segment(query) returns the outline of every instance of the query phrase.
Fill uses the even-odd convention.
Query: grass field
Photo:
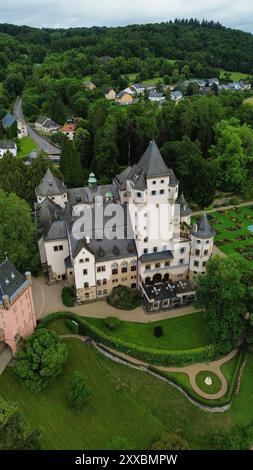
[[[231,78],[232,81],[236,82],[242,79],[244,79],[250,75],[242,72],[232,72],[222,69],[218,69],[220,72],[220,78],[223,78],[225,73],[226,73],[230,74]]]
[[[34,140],[29,137],[23,137],[23,138],[19,140],[20,149],[19,149],[18,153],[18,157],[25,157],[29,155],[33,150],[36,150],[37,146],[36,142]]]
[[[146,324],[122,321],[116,331],[110,331],[105,325],[103,319],[90,318],[86,318],[86,320],[102,330],[108,335],[113,336],[132,343],[152,348],[180,350],[200,347],[209,344],[210,342],[209,336],[207,330],[206,323],[203,318],[203,314],[201,312],[193,314]],[[159,325],[163,327],[163,336],[159,338],[154,336],[154,328]]]
[[[0,393],[4,398],[19,402],[29,422],[35,426],[39,426],[42,432],[44,449],[107,449],[113,447],[112,440],[118,436],[126,439],[130,449],[149,449],[152,443],[167,429],[179,434],[189,442],[191,448],[209,448],[210,434],[220,432],[227,432],[237,425],[248,425],[253,419],[252,395],[253,383],[253,357],[249,356],[242,380],[240,391],[228,413],[210,413],[202,411],[192,404],[176,389],[144,373],[114,362],[100,355],[92,347],[72,338],[67,341],[70,354],[64,372],[55,383],[39,394],[33,394],[22,389],[13,375],[13,370],[9,367],[0,378]],[[89,406],[82,411],[75,411],[69,407],[67,397],[70,378],[74,370],[80,370],[92,392]]]

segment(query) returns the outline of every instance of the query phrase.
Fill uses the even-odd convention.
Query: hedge
[[[206,346],[193,349],[181,350],[162,350],[140,346],[108,335],[95,326],[89,323],[86,319],[71,312],[57,312],[49,315],[39,322],[39,327],[44,327],[52,321],[57,319],[66,318],[76,321],[79,325],[79,333],[86,336],[90,336],[93,340],[106,346],[127,354],[143,361],[158,365],[169,366],[173,365],[182,366],[188,364],[199,362],[204,362],[214,360],[218,355],[218,349],[213,345],[206,345]]]

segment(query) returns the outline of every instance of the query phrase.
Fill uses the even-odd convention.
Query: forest
[[[144,99],[128,107],[121,107],[105,99],[104,94],[107,87],[114,87],[117,92],[130,84],[132,75],[137,80],[157,79],[157,85],[168,84],[194,77],[219,77],[220,69],[245,73],[250,77],[253,72],[253,35],[244,32],[225,28],[222,24],[192,19],[158,24],[136,25],[113,28],[102,27],[65,29],[40,29],[4,24],[0,25],[0,119],[11,109],[16,96],[22,94],[24,112],[28,121],[34,122],[39,115],[46,115],[62,125],[68,116],[80,116],[73,144],[58,136],[54,137],[62,147],[62,161],[60,169],[68,186],[78,186],[86,183],[88,173],[92,168],[101,184],[108,182],[124,167],[137,162],[151,139],[155,138],[167,165],[173,168],[180,182],[180,186],[191,203],[205,207],[213,201],[217,189],[250,196],[253,172],[253,107],[243,102],[250,92],[235,93],[223,92],[218,95],[215,89],[209,96],[194,94],[176,105],[169,100],[161,107]],[[8,189],[8,165],[2,160],[0,184],[4,190]],[[94,91],[84,90],[83,83],[87,77],[97,86]],[[22,197],[28,191],[16,183]],[[26,198],[31,204],[32,187]],[[66,162],[72,161],[72,169]],[[18,169],[22,174],[27,171]]]

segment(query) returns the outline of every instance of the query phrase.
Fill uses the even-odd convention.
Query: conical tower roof
[[[163,159],[156,143],[153,139],[149,145],[145,152],[137,164],[137,167],[141,169],[145,174],[147,178],[165,176],[170,176],[171,172],[167,167]]]
[[[197,238],[211,238],[215,235],[215,231],[214,230],[209,223],[206,214],[203,214],[199,221],[197,225],[197,229],[192,231],[192,235]]]
[[[188,204],[185,199],[183,192],[175,203],[180,205],[180,216],[182,217],[191,215],[192,212],[188,205]]]
[[[45,174],[41,182],[37,188],[36,189],[36,195],[44,197],[64,194],[67,190],[67,189],[63,182],[58,178],[54,176],[50,169],[48,169]]]

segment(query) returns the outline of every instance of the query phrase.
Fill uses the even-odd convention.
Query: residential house
[[[4,141],[0,141],[0,160],[5,154],[5,153],[9,152],[10,153],[15,157],[17,156],[17,146],[15,142],[11,140],[8,140]]]
[[[7,134],[10,138],[14,137],[17,135],[19,139],[28,136],[28,132],[26,124],[22,122],[17,120],[12,114],[8,113],[7,113],[2,120],[2,125]]]
[[[116,176],[112,184],[99,186],[94,173],[90,173],[88,186],[69,189],[48,170],[41,183],[36,189],[37,203],[35,203],[37,236],[42,268],[47,277],[49,283],[61,282],[75,288],[77,303],[106,297],[116,286],[123,285],[140,291],[147,309],[151,311],[189,304],[195,300],[194,278],[206,271],[206,264],[212,254],[214,232],[204,214],[198,223],[191,226],[191,211],[183,195],[178,194],[179,183],[173,171],[167,167],[155,142],[151,141],[147,149],[137,164],[128,167]],[[104,231],[111,219],[107,214],[111,212],[111,204],[118,207],[122,215],[117,222],[119,231],[124,237],[107,237]],[[164,210],[164,229],[153,236],[149,228],[158,225],[154,221],[159,220],[160,210]],[[87,210],[91,217],[80,220],[80,214]],[[82,224],[82,229],[77,228]]]
[[[149,93],[149,97],[148,97],[151,102],[155,102],[160,103],[164,102],[166,98],[165,97],[163,93],[155,92],[157,91],[153,91]]]
[[[51,135],[52,133],[58,131],[61,126],[53,121],[52,119],[45,116],[40,116],[35,123],[35,129],[43,133]]]
[[[57,130],[62,133],[69,139],[67,140],[73,140],[74,138],[76,127],[77,126],[73,123],[67,123],[62,127]]]
[[[140,83],[134,83],[131,88],[132,88],[133,91],[138,95],[144,95],[145,91],[145,90],[144,86]]]
[[[19,345],[20,340],[28,338],[34,331],[36,327],[36,319],[32,293],[32,287],[31,273],[27,272],[23,276],[7,259],[0,264],[0,344],[8,345],[13,355],[15,355]]]
[[[108,89],[107,89],[105,94],[105,98],[112,101],[115,101],[116,97],[116,93],[114,89],[110,88]]]
[[[171,100],[176,102],[180,101],[183,97],[183,95],[180,91],[176,90],[176,91],[171,92],[170,96]]]
[[[240,81],[241,89],[242,91],[246,90],[250,90],[251,88],[251,83],[249,81],[241,80]]]
[[[116,100],[120,105],[128,105],[134,103],[134,98],[133,94],[127,93],[129,92],[122,91],[117,95]]]
[[[87,90],[92,91],[96,89],[96,85],[90,81],[85,81],[84,83],[83,81],[84,88]]]

